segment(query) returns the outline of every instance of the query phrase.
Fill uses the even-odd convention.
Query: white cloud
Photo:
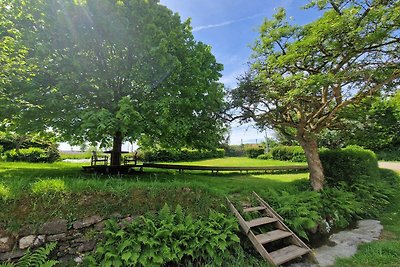
[[[265,15],[263,14],[258,14],[254,15],[238,19],[234,20],[231,20],[215,24],[212,24],[200,26],[194,27],[192,31],[194,32],[207,29],[221,27],[233,24],[239,22],[256,18]]]

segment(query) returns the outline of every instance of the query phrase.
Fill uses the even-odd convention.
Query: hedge
[[[55,161],[59,159],[59,155],[57,150],[55,149],[45,150],[40,148],[32,147],[30,148],[21,149],[17,150],[15,149],[9,150],[4,152],[5,160],[8,161],[21,161],[37,163],[38,162],[45,162],[50,163]]]
[[[188,150],[190,149],[175,150],[159,149],[157,150],[143,151],[143,160],[147,162],[166,162],[189,161],[193,161],[205,159],[218,158],[222,158],[225,156],[225,152],[223,149],[209,150]]]
[[[270,152],[272,159],[285,161],[300,162],[306,162],[306,159],[304,151],[300,146],[279,146],[272,148]]]
[[[256,147],[248,147],[245,149],[246,153],[246,155],[250,158],[256,158],[260,155],[264,153],[265,149],[264,147],[260,146]]]
[[[368,180],[379,178],[380,176],[377,157],[373,151],[357,146],[349,146],[345,148],[337,150],[329,150],[320,152],[320,157],[324,170],[327,183],[331,185],[337,185],[341,180],[349,184],[354,184],[357,179],[363,178],[370,179]]]

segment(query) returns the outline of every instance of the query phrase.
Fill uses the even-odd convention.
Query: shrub
[[[191,150],[187,149],[177,150],[157,149],[159,150],[144,151],[142,156],[144,161],[153,162],[166,162],[189,161],[193,161],[205,159],[216,158],[222,158],[226,155],[223,149],[209,150]]]
[[[225,148],[225,155],[228,157],[242,157],[246,155],[246,153],[244,147],[245,146],[237,145],[230,145]]]
[[[389,149],[377,151],[376,154],[377,154],[378,160],[393,161],[400,161],[400,148],[392,148],[394,149]]]
[[[22,161],[35,163],[42,162],[46,162],[50,163],[56,161],[59,157],[58,151],[56,150],[57,149],[51,148],[47,151],[44,150],[40,148],[30,147],[32,148],[21,149],[17,150],[15,149],[9,150],[4,153],[6,161]]]
[[[66,187],[64,181],[59,179],[50,179],[46,180],[40,180],[36,182],[32,185],[32,192],[35,194],[48,194],[64,192],[66,191]]]
[[[247,147],[245,151],[246,151],[246,155],[250,158],[256,158],[260,155],[264,153],[265,150],[266,149],[261,146],[257,146],[259,147]]]
[[[278,146],[271,149],[271,151],[272,159],[285,161],[300,162],[306,162],[306,159],[304,151],[300,146]]]
[[[341,181],[343,181],[349,184],[354,184],[357,179],[363,177],[369,180],[379,178],[380,175],[376,155],[371,150],[367,150],[357,146],[350,146],[339,150],[330,150],[321,152],[320,157],[328,185],[335,186]]]
[[[267,160],[272,159],[272,155],[269,153],[265,154],[262,154],[258,156],[257,155],[257,159]]]
[[[115,221],[107,221],[103,240],[98,245],[94,253],[86,259],[89,266],[159,266],[163,265],[170,266],[193,266],[193,263],[200,263],[199,266],[210,264],[217,266],[221,266],[225,259],[230,253],[230,248],[239,243],[239,239],[235,232],[239,230],[235,219],[227,217],[223,214],[211,211],[206,219],[201,218],[193,220],[191,216],[185,214],[179,204],[173,213],[166,204],[163,209],[155,216],[140,217],[124,227],[119,226]]]

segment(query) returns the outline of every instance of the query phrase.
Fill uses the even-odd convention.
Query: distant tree
[[[338,112],[348,105],[359,103],[368,96],[384,89],[395,88],[399,85],[400,63],[400,1],[351,0],[319,1],[311,2],[308,8],[317,6],[325,11],[319,19],[303,26],[292,25],[287,21],[285,11],[280,9],[272,20],[266,20],[260,28],[260,36],[254,48],[252,68],[241,80],[237,89],[233,90],[234,105],[242,109],[242,119],[252,118],[262,127],[269,125],[299,142],[305,152],[310,171],[310,180],[314,190],[323,190],[324,180],[323,168],[319,157],[317,139],[322,130],[332,127],[339,119]]]
[[[220,113],[224,109],[223,88],[218,81],[223,66],[217,63],[209,46],[195,41],[191,31],[190,21],[181,22],[179,15],[172,12],[156,0],[88,0],[84,1],[68,0],[44,0],[44,28],[30,39],[33,57],[40,59],[41,63],[40,69],[31,85],[35,94],[26,94],[31,102],[43,107],[42,114],[31,114],[22,110],[22,116],[26,122],[35,117],[39,117],[65,140],[80,143],[87,141],[94,143],[99,142],[104,146],[113,146],[112,164],[119,164],[122,141],[144,139],[150,145],[158,144],[167,147],[185,147],[208,148],[215,147],[220,139],[224,128]]]

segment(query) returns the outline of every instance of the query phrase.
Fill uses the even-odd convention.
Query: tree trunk
[[[121,165],[121,156],[122,138],[122,133],[119,131],[118,130],[115,134],[115,135],[113,138],[113,147],[111,155],[111,165],[117,166]]]
[[[310,181],[312,186],[315,191],[319,191],[323,189],[324,181],[325,177],[324,176],[322,164],[319,157],[317,141],[315,138],[299,137],[298,140],[303,149],[304,149],[310,172]]]

